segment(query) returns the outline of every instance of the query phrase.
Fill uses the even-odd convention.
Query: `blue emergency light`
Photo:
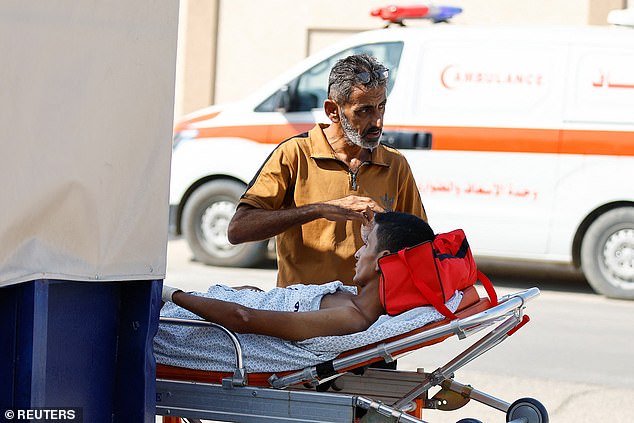
[[[462,12],[462,8],[458,7],[446,6],[439,6],[435,8],[438,10],[431,16],[428,18],[433,20],[435,23],[442,22],[446,22],[454,16]]]

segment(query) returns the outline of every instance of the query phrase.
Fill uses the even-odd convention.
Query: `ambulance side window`
[[[256,108],[255,112],[306,112],[316,109],[321,109],[327,97],[328,78],[330,70],[336,61],[349,55],[366,53],[375,57],[390,70],[390,75],[387,90],[388,96],[394,84],[403,47],[403,42],[386,42],[381,43],[361,45],[341,52],[320,63],[308,70],[273,94]]]

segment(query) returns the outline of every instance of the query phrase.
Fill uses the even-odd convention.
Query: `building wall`
[[[588,23],[592,25],[605,25],[608,13],[612,10],[625,8],[627,5],[627,0],[603,0],[601,1],[590,1],[589,4],[588,19]]]
[[[216,67],[216,55],[218,28],[218,8],[221,0],[181,0],[180,5],[175,103],[175,112],[176,116],[204,107],[213,103],[215,95]]]
[[[264,2],[253,0],[181,0],[181,37],[179,48],[187,50],[179,55],[180,78],[177,82],[176,118],[208,104],[228,102],[241,98],[313,52],[353,32],[384,27],[384,22],[369,15],[372,9],[393,4],[411,5],[413,1],[357,0],[344,1],[338,0],[271,0]],[[435,4],[463,7],[463,13],[452,20],[455,25],[492,24],[569,25],[606,24],[607,12],[625,7],[626,0],[446,0]],[[424,21],[409,21],[408,26],[431,25]]]

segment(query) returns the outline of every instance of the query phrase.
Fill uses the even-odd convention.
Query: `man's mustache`
[[[367,136],[370,133],[368,132],[377,131],[381,131],[382,133],[382,129],[378,127],[370,127],[364,131],[361,135],[363,137]]]

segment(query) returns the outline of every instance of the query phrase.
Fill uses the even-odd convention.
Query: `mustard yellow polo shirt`
[[[323,132],[328,125],[317,125],[308,132],[282,142],[272,153],[250,183],[239,204],[247,204],[257,208],[272,210],[297,207],[353,195],[370,197],[387,210],[407,212],[427,220],[417,187],[407,161],[397,150],[381,145],[372,152],[370,161],[365,163],[353,175],[345,163],[337,159]],[[315,284],[338,280],[351,285],[355,263],[354,254],[362,244],[359,222],[335,222],[320,218],[305,224],[291,228],[276,237],[278,264],[277,286],[286,286],[298,283]]]

